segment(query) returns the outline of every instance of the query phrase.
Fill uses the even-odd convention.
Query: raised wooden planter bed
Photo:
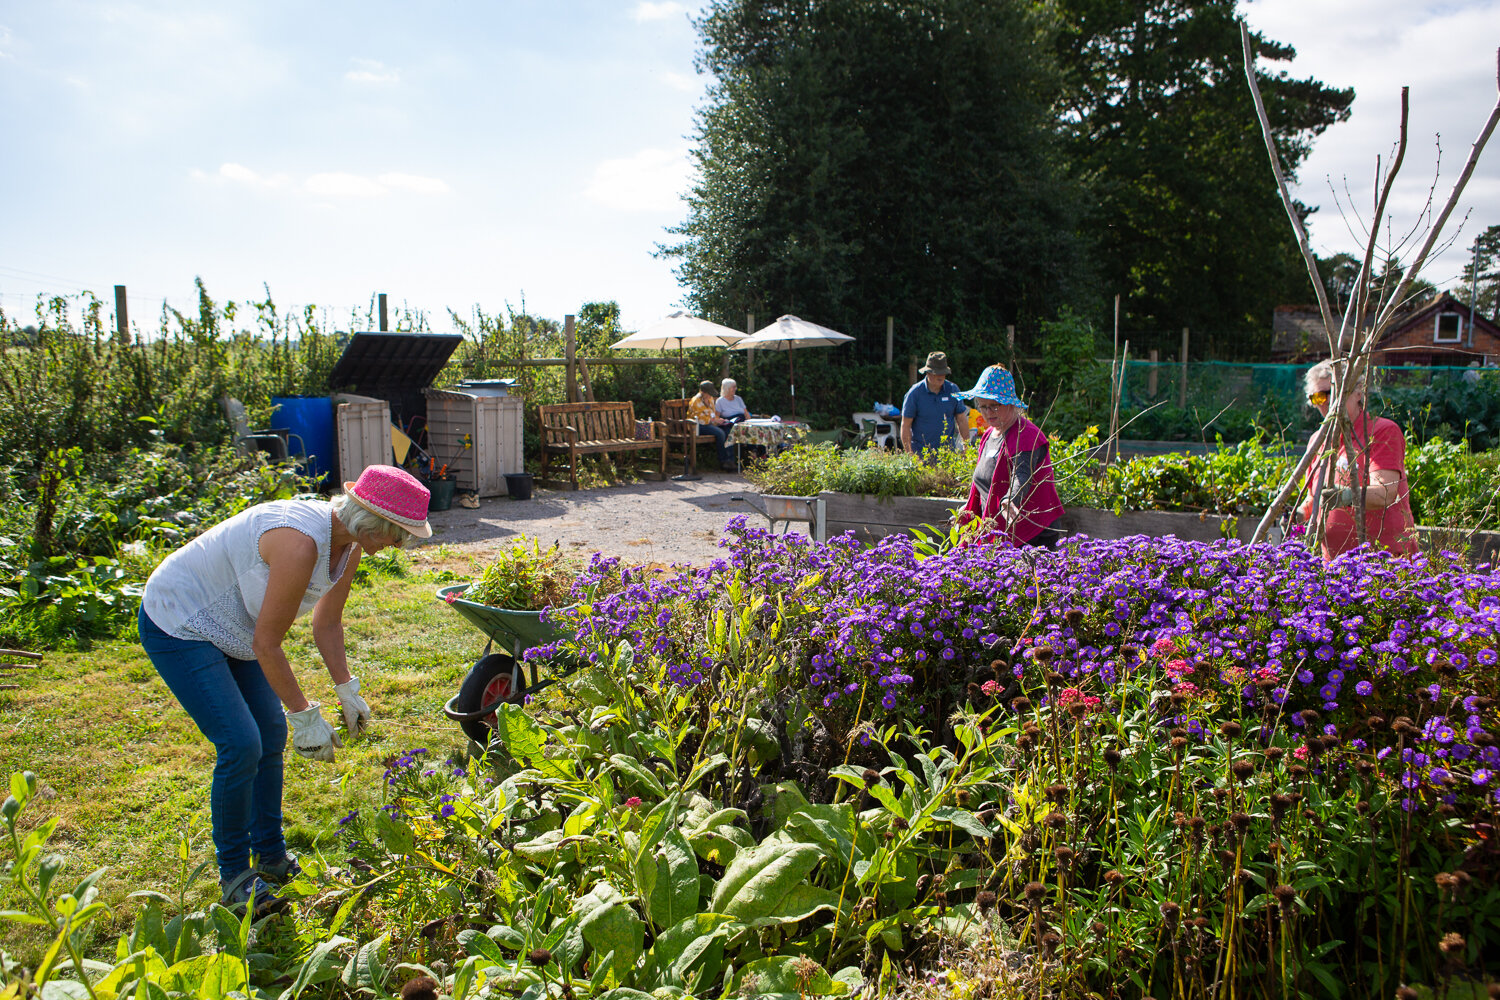
[[[827,537],[853,529],[860,541],[873,542],[897,532],[911,533],[913,529],[926,525],[946,528],[953,511],[964,505],[964,500],[955,498],[903,497],[887,498],[825,491],[818,495],[825,503]],[[1117,515],[1110,511],[1085,508],[1071,508],[1053,525],[1067,534],[1083,534],[1102,539],[1113,539],[1142,534],[1156,536],[1174,535],[1188,540],[1211,541],[1228,537],[1247,541],[1255,527],[1255,519],[1197,515],[1190,513],[1150,511],[1127,512]]]

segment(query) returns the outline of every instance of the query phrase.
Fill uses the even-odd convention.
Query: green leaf
[[[672,928],[690,915],[697,914],[700,892],[700,871],[694,850],[680,831],[673,829],[666,834],[660,846],[654,890],[650,898],[649,914],[654,928]]]
[[[752,961],[736,972],[735,981],[736,989],[743,989],[748,981],[754,985],[749,989],[752,995],[781,994],[792,996],[821,996],[842,995],[848,992],[848,983],[834,980],[816,961],[804,956],[778,956]]]
[[[585,940],[597,954],[613,953],[613,964],[616,982],[622,982],[633,968],[643,948],[644,921],[609,882],[601,881],[575,903],[574,911],[579,917],[579,927]]]
[[[183,993],[205,1000],[225,1000],[231,992],[244,993],[247,981],[243,962],[228,953],[220,952],[207,955],[198,955],[172,965],[163,975],[162,985],[170,993]]]
[[[457,934],[457,942],[470,955],[484,958],[496,965],[508,964],[508,959],[494,940],[485,933],[474,929],[466,929]]]
[[[662,985],[681,985],[692,967],[715,940],[723,937],[739,924],[726,914],[700,913],[685,918],[669,928],[655,939],[651,952],[651,960]]]
[[[768,842],[738,854],[725,873],[716,890],[710,908],[712,912],[730,914],[744,923],[772,915],[824,857],[824,851],[811,844],[788,844]]]
[[[950,824],[963,830],[978,839],[987,840],[994,834],[971,812],[957,807],[945,806],[936,809],[931,813],[934,821]]]
[[[610,765],[661,799],[666,796],[666,792],[658,779],[636,759],[625,754],[618,753],[612,755],[609,759]]]
[[[389,942],[388,932],[372,940],[360,947],[344,969],[342,980],[346,986],[355,989],[378,993],[382,992],[387,973],[385,965]]]
[[[772,912],[752,922],[756,926],[771,926],[790,923],[805,919],[821,910],[838,910],[840,899],[838,892],[807,884],[800,884],[795,886],[785,895]]]
[[[330,977],[328,973],[334,962],[333,953],[341,947],[356,943],[351,939],[340,936],[335,936],[327,940],[320,942],[301,966],[293,983],[283,995],[284,1000],[295,1000],[307,986]]]

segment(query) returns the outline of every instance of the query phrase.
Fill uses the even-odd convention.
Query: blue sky
[[[0,303],[12,317],[29,315],[36,295],[129,287],[135,325],[153,329],[162,301],[188,308],[196,274],[220,300],[260,297],[265,282],[284,310],[315,302],[337,321],[380,291],[428,312],[434,329],[449,330],[446,310],[520,308],[555,319],[593,300],[619,300],[626,328],[641,328],[678,306],[682,295],[668,263],[651,255],[686,212],[678,196],[689,185],[688,142],[706,82],[694,73],[696,1],[588,0],[474,2],[124,2],[0,0],[0,179],[6,195],[0,226]],[[1413,144],[1396,208],[1410,224],[1431,181],[1433,131],[1443,132],[1445,192],[1495,95],[1495,47],[1500,44],[1500,0],[1426,4],[1401,0],[1255,0],[1243,7],[1252,25],[1300,50],[1292,72],[1359,90],[1353,119],[1324,135],[1303,174],[1302,200],[1321,204],[1313,234],[1320,253],[1353,247],[1324,179],[1348,177],[1356,205],[1368,205],[1373,158],[1391,145],[1400,84],[1413,85]],[[1458,244],[1429,275],[1443,284],[1456,276],[1473,232],[1500,221],[1500,146],[1494,141],[1463,202],[1474,214]]]

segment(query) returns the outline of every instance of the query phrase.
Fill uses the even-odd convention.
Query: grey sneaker
[[[242,913],[253,897],[254,903],[253,917],[257,919],[270,914],[282,912],[289,907],[288,901],[276,895],[273,888],[253,870],[248,870],[226,882],[221,882],[221,904],[237,913]]]
[[[266,880],[277,885],[282,885],[301,875],[302,870],[295,856],[291,852],[287,852],[281,859],[269,862],[257,861],[255,871]]]

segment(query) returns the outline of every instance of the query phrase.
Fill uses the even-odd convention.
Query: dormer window
[[[1463,342],[1463,318],[1462,314],[1454,312],[1438,313],[1435,319],[1434,338],[1434,344],[1450,344]]]

